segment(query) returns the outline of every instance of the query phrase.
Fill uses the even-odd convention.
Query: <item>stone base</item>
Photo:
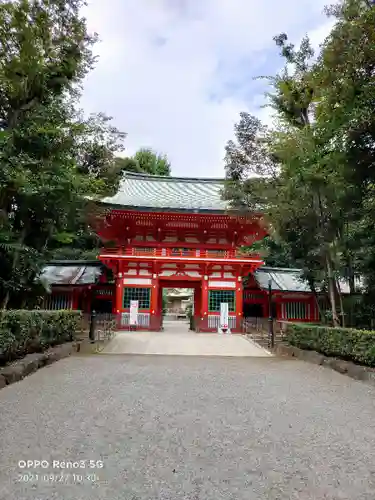
[[[80,343],[73,342],[53,347],[42,353],[34,353],[26,355],[24,358],[11,363],[0,369],[0,389],[4,387],[20,380],[42,367],[50,364],[58,360],[69,356],[73,353],[79,350]]]
[[[293,357],[322,366],[328,367],[338,372],[349,376],[354,379],[364,381],[375,386],[375,370],[362,365],[357,365],[349,361],[328,357],[315,351],[304,350],[290,345],[280,344],[275,347],[275,353],[281,356],[286,356]]]

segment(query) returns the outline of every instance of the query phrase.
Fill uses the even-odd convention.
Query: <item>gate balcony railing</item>
[[[101,253],[105,255],[134,256],[145,257],[176,257],[205,258],[216,259],[253,259],[262,260],[259,254],[245,254],[240,251],[235,249],[227,250],[194,249],[182,248],[149,248],[134,247],[130,248],[109,248],[103,249]]]

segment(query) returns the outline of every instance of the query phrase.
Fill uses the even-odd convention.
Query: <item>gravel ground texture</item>
[[[298,361],[273,358],[229,358],[97,355],[93,356],[75,356],[58,362],[0,391],[0,500],[14,500],[155,500],[243,500],[320,499],[375,500],[375,388],[322,367]],[[79,463],[77,468],[61,468],[68,461]],[[33,461],[25,468],[26,460]],[[43,467],[34,461],[43,461]]]

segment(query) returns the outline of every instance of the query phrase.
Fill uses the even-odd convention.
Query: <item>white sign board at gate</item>
[[[229,325],[228,324],[228,303],[221,303],[220,306],[220,328],[224,330],[229,328],[228,327]]]
[[[134,300],[130,301],[130,307],[129,322],[130,326],[136,326],[138,323],[138,312],[139,304],[137,300]]]

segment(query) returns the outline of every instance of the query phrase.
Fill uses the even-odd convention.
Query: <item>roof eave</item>
[[[105,206],[109,208],[127,210],[149,212],[158,212],[191,213],[227,214],[228,211],[224,209],[194,209],[188,208],[166,207],[153,207],[141,206],[127,205],[117,204],[113,203],[99,202],[100,205]]]
[[[237,210],[231,208],[225,209],[200,209],[184,208],[162,207],[153,207],[141,206],[127,205],[103,202],[99,201],[98,204],[99,204],[110,209],[119,210],[139,211],[144,212],[149,212],[184,213],[212,214],[223,215],[232,215],[237,217],[239,216],[244,217],[248,216],[257,217],[263,217],[263,213],[259,211],[255,212],[245,212]]]
[[[103,266],[102,262],[98,260],[52,260],[47,263],[45,267],[50,266],[94,266],[98,267]]]

